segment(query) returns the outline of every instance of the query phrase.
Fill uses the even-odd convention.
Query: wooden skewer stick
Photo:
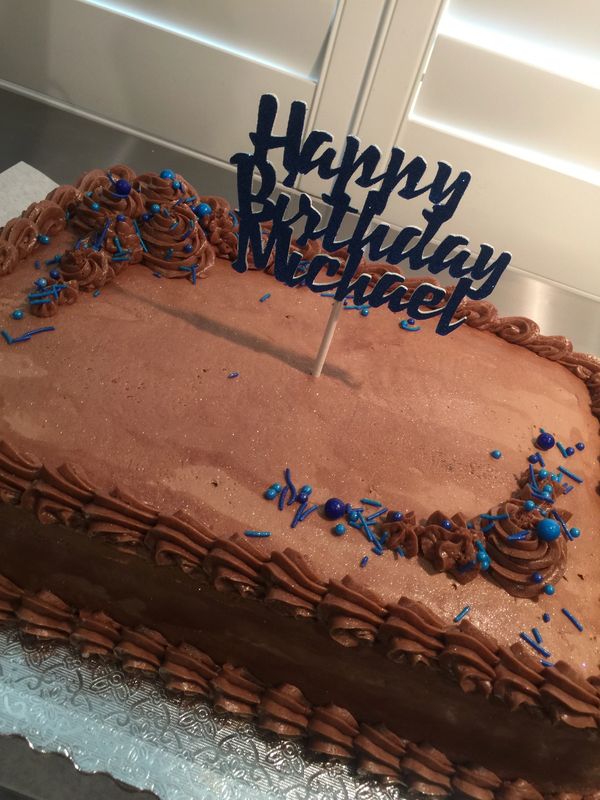
[[[313,370],[313,374],[316,378],[320,376],[327,356],[330,345],[334,335],[339,315],[343,305],[342,301],[335,301],[332,305],[330,314],[319,349]]]

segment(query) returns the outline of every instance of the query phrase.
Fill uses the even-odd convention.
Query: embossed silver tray
[[[0,626],[0,734],[24,736],[36,750],[62,753],[84,772],[104,772],[137,788],[153,791],[162,800],[360,800],[400,800],[404,796],[399,788],[359,780],[345,764],[318,761],[306,753],[298,743],[264,736],[250,723],[215,714],[206,703],[168,696],[160,683],[124,674],[116,665],[95,659],[85,660],[65,645],[38,642],[21,636],[14,625]]]

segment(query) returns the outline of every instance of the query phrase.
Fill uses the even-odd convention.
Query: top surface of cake
[[[507,646],[540,624],[544,611],[553,616],[543,635],[553,659],[564,658],[588,674],[598,672],[600,561],[594,541],[600,530],[598,422],[592,414],[587,384],[564,366],[487,331],[464,325],[448,337],[438,337],[426,323],[417,332],[400,328],[398,317],[384,310],[364,316],[352,308],[343,313],[323,374],[318,380],[309,374],[329,312],[329,301],[302,288],[289,289],[261,272],[235,273],[227,261],[215,258],[190,210],[173,211],[178,198],[149,178],[138,208],[133,194],[110,211],[125,216],[115,245],[116,221],[105,227],[102,221],[111,189],[91,180],[81,186],[93,195],[74,198],[67,229],[55,231],[28,251],[24,245],[0,284],[0,317],[11,338],[50,323],[56,330],[3,348],[0,358],[0,438],[53,466],[67,461],[83,467],[93,484],[107,490],[115,485],[168,514],[180,507],[223,537],[249,530],[270,531],[270,537],[252,540],[255,547],[269,552],[290,546],[305,555],[322,578],[352,577],[387,605],[403,595],[422,602],[448,623],[467,605],[472,623]],[[517,504],[508,509],[525,527],[523,473],[541,427],[569,446],[582,441],[586,448],[565,459],[556,448],[544,455],[548,472],[556,475],[560,464],[581,479],[567,495],[555,487],[555,505],[583,534],[570,542],[562,535],[555,595],[537,594],[535,600],[512,596],[486,575],[462,584],[462,561],[453,562],[454,572],[435,572],[436,559],[402,558],[387,548],[377,556],[363,532],[348,525],[344,536],[332,536],[333,524],[318,511],[291,529],[297,507],[266,501],[263,492],[289,469],[295,486],[312,485],[311,503],[323,504],[331,496],[376,513],[360,500],[369,497],[406,516],[413,511],[418,535],[438,546],[445,520],[465,541],[475,533],[482,543],[497,531],[479,532],[491,523],[480,514],[504,517],[511,497],[521,489]],[[54,283],[76,284],[79,300],[50,320],[9,318],[53,267],[62,271]],[[107,265],[93,255],[109,248],[109,264],[121,266],[120,249],[137,253],[109,286],[98,275]],[[519,342],[536,335],[535,326],[508,322],[506,338]],[[507,544],[501,533],[497,571],[520,545],[518,537]],[[496,321],[492,306],[478,304],[483,329]],[[188,253],[185,240],[168,232],[189,227],[193,241]],[[586,626],[581,633],[561,611],[568,609]],[[413,531],[390,529],[408,547]],[[178,270],[183,280],[165,279]],[[59,253],[63,261],[47,265]]]

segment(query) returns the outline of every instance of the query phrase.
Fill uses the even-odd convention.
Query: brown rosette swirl
[[[177,692],[190,696],[206,698],[210,693],[210,682],[216,677],[218,669],[210,657],[193,646],[182,642],[178,647],[169,645],[166,650],[162,664],[159,669],[159,675],[168,691]]]
[[[22,590],[5,577],[0,574],[0,622],[13,621],[16,617],[16,612],[19,606],[23,594]]]
[[[71,634],[74,616],[70,607],[49,591],[44,590],[32,595],[24,595],[16,614],[22,632],[40,639],[51,640],[67,640]]]
[[[140,193],[143,197],[147,207],[154,203],[162,205],[170,205],[181,199],[184,200],[199,195],[192,185],[185,181],[181,175],[175,174],[173,178],[162,178],[159,174],[152,172],[139,175],[132,182],[134,189]],[[179,183],[180,188],[175,188],[177,183]]]
[[[33,203],[23,212],[22,217],[28,219],[35,224],[40,235],[54,236],[66,228],[66,219],[65,212],[60,205],[55,202],[48,200],[44,201]]]
[[[73,227],[83,232],[98,231],[102,229],[106,222],[120,214],[132,218],[140,216],[144,209],[143,198],[133,189],[126,195],[119,195],[114,192],[112,183],[107,179],[107,185],[99,185],[90,192],[86,192],[73,213],[72,222]]]
[[[591,397],[591,411],[596,417],[600,418],[600,367],[598,372],[591,376],[587,382],[587,386]],[[0,275],[1,273],[1,265],[0,267]]]
[[[111,223],[108,229],[104,242],[104,250],[112,257],[116,256],[120,257],[126,254],[127,258],[124,262],[114,261],[110,261],[114,268],[124,263],[129,264],[136,264],[142,262],[143,251],[140,240],[131,219],[119,219],[115,218]]]
[[[19,259],[23,259],[33,251],[37,243],[38,229],[34,222],[28,219],[22,217],[10,220],[5,227],[0,230],[0,243],[5,242],[15,247],[17,251]]]
[[[207,527],[182,511],[178,511],[171,515],[159,515],[157,524],[149,530],[146,536],[145,544],[154,555],[155,561],[160,566],[174,564],[187,573],[197,568],[201,563],[208,550],[215,540],[214,536]]]
[[[71,281],[49,280],[47,288],[51,289],[56,286],[56,293],[50,294],[43,298],[44,302],[39,302],[35,303],[30,300],[29,310],[32,315],[41,318],[47,318],[55,316],[58,313],[61,306],[74,304],[79,299],[79,287],[76,281],[72,280]]]
[[[421,552],[424,558],[430,562],[436,571],[445,571],[450,573],[459,583],[464,584],[469,582],[478,576],[480,572],[480,565],[476,558],[477,554],[476,541],[483,541],[483,534],[479,531],[467,528],[465,519],[458,514],[451,518],[439,511],[435,511],[428,519],[420,538]],[[452,523],[450,528],[445,527],[444,522]]]
[[[113,280],[117,271],[114,266],[115,262],[111,263],[106,252],[86,247],[82,247],[67,251],[62,257],[60,264],[60,272],[65,282],[75,281],[80,291],[91,292],[101,288]]]
[[[355,719],[349,711],[343,708],[331,704],[329,705],[315,708],[308,725],[308,747],[313,751],[327,757],[334,757],[348,759],[353,756],[353,743],[360,730]]]
[[[386,649],[386,656],[391,660],[397,662],[407,660],[413,665],[420,664],[430,665],[437,657],[444,647],[443,637],[446,627],[442,620],[420,602],[402,596],[394,606],[388,606],[388,617],[381,627],[377,639],[382,642]]]
[[[54,189],[46,196],[46,200],[52,201],[61,207],[65,215],[71,215],[74,211],[77,205],[81,202],[83,195],[81,191],[72,185],[61,185]]]
[[[283,552],[277,551],[273,552],[270,559],[261,567],[260,572],[266,588],[264,601],[288,616],[299,617],[315,617],[318,603],[326,592],[326,586],[312,570],[301,554],[290,548],[285,548]]]
[[[37,477],[42,467],[41,463],[34,458],[31,454],[18,452],[4,440],[0,440],[0,504],[16,505],[20,503],[23,495]]]
[[[123,628],[120,640],[114,648],[114,653],[120,660],[124,671],[130,673],[140,673],[146,675],[152,675],[157,673],[162,661],[168,642],[159,632],[143,626],[139,626],[134,629]]]
[[[509,501],[490,511],[493,516],[509,515],[507,519],[493,520],[493,528],[487,535],[486,548],[491,560],[489,575],[512,596],[526,598],[533,598],[539,595],[546,583],[554,584],[563,576],[566,565],[566,543],[562,536],[553,541],[544,541],[537,536],[534,526],[536,521],[542,518],[535,512],[525,512],[521,504]],[[508,537],[528,531],[526,538],[512,540]],[[537,571],[543,576],[543,581],[539,583],[533,581],[532,577]],[[532,527],[521,527],[524,523]]]
[[[82,657],[99,656],[105,658],[113,656],[114,649],[120,639],[121,633],[121,626],[109,616],[102,612],[92,612],[81,610],[78,615],[70,640],[79,650]]]
[[[238,534],[234,534],[228,539],[218,539],[204,559],[203,568],[209,579],[217,591],[234,591],[241,595],[257,595],[262,588],[259,573],[262,565],[268,561],[268,556],[254,547],[243,537]]]
[[[540,689],[541,702],[546,708],[554,722],[562,722],[572,727],[580,729],[596,729],[600,720],[600,700],[593,685],[586,680],[582,673],[563,661],[557,661],[553,667],[544,667],[542,674],[545,682]]]
[[[499,662],[497,642],[480,631],[467,620],[463,619],[458,626],[448,628],[444,634],[445,646],[439,657],[440,665],[445,668],[454,676],[462,690],[466,693],[479,693],[487,697],[491,695],[496,674],[495,668]]]
[[[522,706],[530,708],[537,708],[540,704],[540,698],[539,687],[543,684],[542,669],[540,663],[529,654],[520,643],[515,643],[508,648],[500,647],[498,651],[499,662],[496,668],[496,674],[493,691],[494,695],[508,705],[511,710],[515,710]]]
[[[559,363],[564,366],[576,376],[587,383],[590,379],[600,371],[600,359],[592,355],[580,353],[572,353],[559,360]]]
[[[199,202],[208,204],[213,209],[211,213],[199,218],[199,223],[204,231],[209,242],[215,251],[217,257],[233,261],[238,255],[238,240],[237,236],[238,226],[237,218],[231,210],[229,203],[224,198],[217,196],[200,196]]]
[[[345,576],[341,582],[333,580],[329,582],[327,591],[318,608],[318,616],[327,626],[330,636],[337,642],[346,647],[355,647],[361,644],[372,644],[382,623],[385,616],[385,609],[376,595],[361,586],[349,576]]]
[[[76,527],[80,528],[84,526],[84,506],[94,498],[94,490],[84,473],[74,466],[68,464],[64,464],[55,469],[42,466],[37,478],[25,494],[22,501],[23,506],[30,509],[41,524],[45,525],[58,523],[70,527]]]
[[[416,745],[408,742],[406,753],[400,762],[409,790],[424,795],[442,797],[451,793],[451,779],[455,771],[453,766],[446,756],[438,750],[427,744]]]
[[[379,526],[379,534],[387,534],[385,542],[385,547],[396,552],[400,551],[403,556],[407,558],[412,558],[418,555],[420,547],[419,544],[420,537],[424,531],[424,527],[418,524],[415,515],[412,511],[404,514],[403,518],[399,521],[395,521],[391,519],[391,511],[384,523]]]
[[[466,324],[479,330],[493,330],[498,320],[498,316],[496,308],[493,304],[488,301],[482,300],[481,301],[467,300],[461,305],[460,312],[460,316],[466,317]]]
[[[539,336],[539,327],[536,323],[529,319],[524,317],[505,317],[498,320],[494,327],[493,332],[498,336],[509,343],[527,346]]]
[[[258,727],[287,738],[296,738],[305,735],[311,710],[310,705],[300,690],[291,684],[283,684],[276,687],[267,689],[261,699],[258,708]]]
[[[456,767],[456,772],[451,781],[454,793],[460,797],[470,800],[494,800],[496,791],[501,787],[502,781],[496,774],[489,770],[479,766],[464,766],[460,765]]]
[[[88,529],[92,536],[97,536],[112,543],[120,550],[125,553],[142,552],[140,548],[148,531],[156,522],[158,514],[156,510],[119,489],[115,487],[109,495],[95,494],[93,502],[85,507],[85,514],[90,523]]]
[[[151,214],[148,219],[140,223],[142,238],[148,250],[144,252],[142,262],[153,270],[160,270],[167,278],[190,278],[190,267],[196,266],[196,277],[204,277],[208,269],[214,264],[215,254],[212,246],[208,241],[194,214],[188,206],[180,204],[162,210],[169,213]]]
[[[19,255],[16,246],[6,241],[0,241],[0,277],[11,274],[14,270],[19,260]]]
[[[505,781],[500,789],[496,793],[496,800],[544,800],[543,796],[529,783],[523,779],[518,779],[514,781]]]
[[[123,179],[133,185],[135,178],[135,172],[129,167],[122,164],[118,164],[112,166],[105,170],[99,168],[83,173],[73,185],[83,193],[94,191],[98,187],[103,186],[107,187],[111,185],[112,181]]]
[[[525,345],[530,350],[539,356],[554,361],[559,361],[572,353],[573,347],[571,341],[562,336],[546,336],[538,335]]]
[[[373,725],[361,722],[358,735],[354,741],[354,748],[356,755],[358,772],[368,776],[386,780],[395,781],[400,778],[400,759],[406,753],[407,741],[399,737],[383,724]]]
[[[252,719],[256,714],[264,688],[248,670],[226,663],[219,674],[211,681],[211,686],[214,696],[214,709],[220,713],[230,713]]]

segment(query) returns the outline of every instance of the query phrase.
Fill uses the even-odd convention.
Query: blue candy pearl
[[[181,186],[181,182],[177,180],[174,180],[172,183],[172,188],[176,190],[180,190],[182,188]]]
[[[545,484],[543,488],[543,493],[546,494],[552,494],[553,490],[553,488],[551,484]]]
[[[191,243],[187,243],[183,248],[184,252],[189,253],[191,253],[193,250],[193,246]]]
[[[411,318],[410,317],[407,321],[408,324],[410,325],[414,325],[415,323],[415,319]]]
[[[574,448],[569,446],[566,449],[567,456],[571,456],[574,455],[575,451]]]
[[[275,498],[277,496],[278,492],[272,487],[265,491],[264,496],[266,499],[271,500]]]
[[[544,479],[548,477],[548,470],[544,469],[541,469],[538,474],[538,476],[542,479]]]
[[[45,244],[43,245],[49,244],[50,240],[50,237],[46,235],[42,234],[38,235],[37,240],[40,244]]]
[[[369,315],[369,309],[361,309],[361,315],[365,317]]]
[[[585,444],[582,442],[578,442],[575,446],[577,450],[582,451],[585,449]]]
[[[303,503],[307,502],[309,498],[308,494],[302,491],[300,491],[297,496],[297,498],[296,498],[299,503]]]
[[[212,208],[208,203],[204,203],[204,202],[199,204],[196,208],[197,208],[200,215],[204,216],[208,215],[212,213]]]
[[[277,482],[273,484],[272,485],[270,488],[274,489],[277,492],[281,491],[282,487],[280,483]]]
[[[54,280],[58,280],[61,278],[61,274],[59,270],[55,269],[54,269],[50,271],[49,276]]]
[[[150,207],[150,211],[155,214],[159,213],[160,211],[160,205],[157,203],[153,203]]]
[[[142,216],[142,220],[146,222],[150,220],[151,218],[151,214],[147,213],[144,213]]]
[[[334,526],[333,531],[335,535],[339,536],[343,535],[346,531],[346,526],[341,523],[339,523]]]
[[[580,529],[573,527],[575,528],[571,528],[569,532],[572,538],[578,538],[581,534],[581,533]]]
[[[538,521],[536,525],[535,531],[538,537],[544,541],[553,541],[559,538],[561,532],[561,528],[558,522],[553,519],[543,519]]]
[[[551,584],[547,584],[544,588],[544,590],[545,594],[549,595],[553,595],[555,592],[555,588]]]
[[[24,317],[24,313],[21,309],[17,309],[13,311],[11,315],[14,320],[20,320]]]
[[[48,283],[46,278],[40,278],[35,281],[35,285],[39,288],[42,289],[46,288]]]
[[[561,478],[560,475],[552,473],[550,477],[553,482],[560,482]]]
[[[551,449],[555,444],[555,439],[550,433],[544,432],[545,433],[540,433],[536,440],[536,445],[538,449],[546,451]]]
[[[349,521],[353,522],[357,522],[359,518],[359,515],[357,511],[353,510],[348,515],[348,517]]]
[[[113,187],[113,192],[121,197],[125,197],[129,195],[132,189],[131,185],[127,180],[123,179],[118,179],[115,183]]]
[[[160,176],[162,179],[169,180],[174,179],[175,175],[173,171],[169,169],[166,169],[161,171]]]
[[[534,572],[532,575],[532,581],[535,583],[541,583],[543,580],[543,575],[539,572]]]
[[[324,506],[324,512],[327,518],[333,520],[341,518],[345,512],[345,503],[338,498],[332,497],[327,500]]]
[[[391,514],[390,520],[396,522],[402,521],[403,517],[403,513],[398,511],[396,511]]]
[[[441,526],[447,530],[452,530],[453,526],[453,524],[450,520],[446,519],[441,522]]]
[[[480,563],[480,568],[482,571],[486,571],[490,568],[491,564],[490,558],[486,555],[484,558],[478,559]]]
[[[116,218],[117,222],[123,222],[126,220],[126,216],[122,214],[118,214]]]
[[[301,487],[300,492],[304,494],[309,495],[312,493],[312,487],[309,485],[305,485]]]
[[[524,510],[529,512],[530,511],[534,510],[536,506],[534,501],[530,500],[526,500],[523,506]]]
[[[96,211],[100,210],[100,206],[98,203],[94,202],[91,205],[91,209],[95,211]]]
[[[502,454],[500,450],[492,450],[490,454],[492,458],[496,459],[497,460],[501,458]]]

